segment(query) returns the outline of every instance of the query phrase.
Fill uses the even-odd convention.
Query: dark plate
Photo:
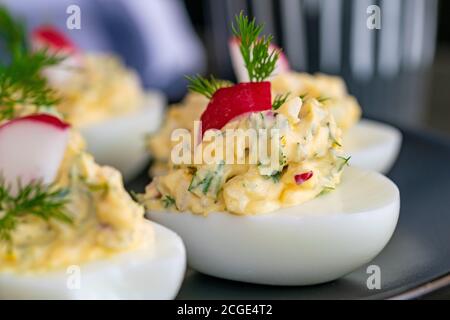
[[[283,287],[256,285],[224,280],[204,275],[192,270],[188,271],[178,296],[181,299],[370,299],[393,298],[416,298],[450,284],[450,276],[446,276],[450,270],[450,142],[434,135],[407,130],[402,130],[404,140],[400,155],[394,167],[388,175],[399,187],[401,195],[401,211],[397,228],[391,240],[382,253],[371,262],[339,280],[321,285],[302,287]],[[381,289],[369,290],[366,285],[369,275],[365,272],[369,265],[378,265],[381,271]],[[129,185],[129,189],[141,191],[148,180],[144,174]]]

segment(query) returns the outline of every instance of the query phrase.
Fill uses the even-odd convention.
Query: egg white
[[[186,245],[189,265],[196,270],[206,274],[222,278],[253,283],[275,285],[308,285],[326,282],[339,278],[372,260],[386,245],[394,231],[398,219],[400,202],[399,191],[395,184],[381,174],[348,167],[343,175],[343,180],[336,190],[296,207],[282,209],[272,213],[252,216],[238,216],[224,212],[211,213],[207,217],[188,213],[162,212],[148,213],[153,220],[170,228],[181,236]]]
[[[71,268],[62,271],[33,274],[0,273],[0,299],[149,299],[172,299],[176,296],[185,273],[186,263],[185,249],[182,240],[173,232],[155,223],[147,222],[155,229],[155,243],[151,246],[145,245],[136,250],[119,254],[108,259],[90,262],[80,266],[80,287],[73,286],[71,278],[74,274]]]
[[[343,145],[347,154],[351,155],[350,163],[355,166],[370,170],[374,170],[378,172],[385,173],[390,170],[398,156],[400,150],[402,139],[402,135],[400,131],[392,126],[375,121],[363,119],[348,131],[344,137]]]
[[[135,112],[119,117],[112,118],[95,124],[88,125],[80,128],[81,133],[86,140],[88,152],[92,154],[98,163],[112,166],[119,170],[123,175],[125,180],[129,181],[142,171],[147,163],[150,157],[145,145],[145,138],[146,134],[155,132],[159,127],[163,118],[164,108],[166,101],[162,94],[155,92],[147,92],[147,104]]]

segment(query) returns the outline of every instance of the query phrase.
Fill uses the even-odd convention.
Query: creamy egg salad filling
[[[167,112],[165,122],[158,132],[150,136],[147,142],[147,146],[155,160],[155,164],[151,167],[151,175],[158,175],[167,172],[167,165],[170,161],[170,154],[174,144],[171,139],[172,131],[178,128],[184,128],[193,133],[194,127],[194,121],[199,119],[208,104],[208,99],[197,93],[190,92],[186,96],[183,101],[178,104],[172,105]]]
[[[289,94],[295,96],[306,96],[315,98],[322,102],[322,106],[330,110],[334,117],[338,127],[345,131],[357,123],[361,116],[361,109],[357,101],[353,96],[349,95],[343,79],[337,76],[332,76],[319,73],[314,75],[291,71],[277,75],[271,80],[272,86],[272,91],[274,95],[281,94]]]
[[[102,167],[96,164],[90,155],[84,152],[84,143],[81,137],[75,132],[71,132],[70,140],[54,186],[66,189],[69,191],[67,209],[73,222],[68,224],[58,220],[51,219],[47,221],[32,215],[22,215],[16,228],[12,231],[10,241],[0,241],[0,271],[29,272],[41,272],[57,269],[98,259],[102,259],[126,250],[131,250],[145,244],[150,246],[153,242],[153,230],[145,223],[143,208],[132,200],[124,188],[120,173],[111,167]]]
[[[343,156],[341,149],[341,129],[337,127],[332,114],[316,99],[295,97],[287,101],[276,110],[247,114],[227,124],[221,131],[225,134],[226,130],[232,128],[248,129],[273,128],[281,129],[279,149],[270,151],[280,153],[280,162],[268,166],[258,163],[250,165],[248,160],[243,164],[226,164],[224,160],[215,164],[187,165],[173,165],[167,174],[155,177],[152,183],[147,188],[141,199],[149,210],[161,211],[166,210],[188,211],[205,215],[214,211],[225,211],[239,215],[246,215],[270,212],[285,207],[297,205],[316,197],[320,194],[334,189],[339,182],[342,171],[348,159]],[[249,146],[235,144],[234,155],[243,154],[247,157],[246,151]],[[204,149],[209,142],[202,141]]]
[[[80,66],[71,69],[67,79],[63,81],[49,81],[61,97],[60,102],[57,107],[67,121],[75,126],[84,126],[113,117],[118,116],[132,112],[143,106],[145,98],[145,93],[142,88],[140,80],[137,74],[123,65],[117,57],[107,54],[84,54]]]
[[[248,76],[248,81],[234,84],[211,77],[207,78],[202,76],[188,77],[190,91],[204,96],[203,100],[191,96],[169,116],[162,131],[150,140],[149,146],[159,158],[169,165],[169,171],[156,176],[139,200],[151,211],[177,211],[205,215],[211,212],[226,212],[238,215],[251,215],[271,212],[281,208],[298,205],[333,189],[339,184],[342,171],[349,159],[343,155],[341,139],[342,131],[349,123],[335,120],[335,113],[322,96],[330,94],[336,109],[344,108],[343,114],[355,120],[359,117],[355,100],[350,107],[336,99],[348,96],[340,81],[319,75],[313,84],[307,77],[300,77],[300,81],[308,82],[303,86],[312,93],[297,92],[296,76],[281,76],[269,82],[278,66],[281,50],[271,45],[271,37],[261,37],[263,26],[250,19],[241,12],[236,18],[232,31]],[[174,139],[182,130],[192,139],[180,142]],[[187,148],[192,156],[179,161],[178,153]],[[202,127],[197,131],[192,119],[199,119]],[[213,161],[203,161],[206,153],[212,155]],[[350,109],[356,115],[347,115]],[[195,106],[195,110],[190,109],[191,104]],[[174,148],[172,141],[178,143]],[[328,92],[323,90],[329,86]]]
[[[69,73],[74,76],[58,87],[65,97],[59,113],[54,107],[61,99],[44,74],[52,69],[60,67],[65,60],[52,53],[47,45],[41,49],[25,45],[28,40],[21,22],[14,20],[5,9],[0,8],[0,14],[9,28],[0,34],[0,39],[6,46],[0,64],[0,272],[44,272],[107,257],[120,252],[146,245],[152,246],[154,234],[151,225],[144,220],[144,208],[132,200],[124,188],[120,173],[113,168],[97,165],[92,157],[86,153],[83,139],[62,120],[61,112],[65,113],[72,122],[84,123],[136,107],[142,99],[138,78],[112,57],[92,55],[86,57],[86,65]]]
[[[309,75],[311,74],[292,72],[279,74],[271,79],[272,91],[272,96],[274,100],[277,95],[283,96],[288,94],[289,99],[296,96],[307,98],[315,98],[321,102],[320,107],[330,112],[333,116],[338,127],[344,132],[357,123],[361,115],[361,109],[356,99],[352,96],[348,94],[345,84],[342,79],[338,77],[321,74]],[[170,154],[171,150],[174,145],[171,141],[170,137],[173,130],[177,128],[184,128],[192,132],[194,120],[198,120],[208,104],[208,100],[199,94],[190,92],[181,103],[171,106],[167,113],[165,121],[161,129],[155,134],[150,136],[147,142],[148,148],[155,160],[150,172],[153,177],[167,172],[167,164],[170,163]]]

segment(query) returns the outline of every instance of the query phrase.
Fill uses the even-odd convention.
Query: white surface
[[[52,124],[34,119],[20,118],[5,124],[0,130],[0,177],[4,178],[7,185],[11,185],[11,192],[16,193],[18,186],[18,178],[23,186],[28,184],[32,181],[40,180],[46,184],[52,183],[55,178],[66,149],[68,138],[68,128],[61,128]]]
[[[68,274],[64,271],[35,275],[23,275],[0,273],[0,299],[172,299],[176,296],[184,276],[186,264],[186,259],[184,246],[180,238],[173,232],[159,225],[153,223],[156,238],[155,247],[144,247],[138,250],[117,255],[108,260],[96,261],[81,265],[81,276],[80,289],[69,289],[67,284],[72,274]]]
[[[344,136],[343,145],[346,154],[351,155],[350,164],[354,166],[383,173],[386,173],[390,170],[398,156],[400,150],[402,139],[401,132],[397,129],[386,124],[370,120],[362,119]]]
[[[187,213],[149,213],[152,219],[170,228],[179,234],[185,243],[188,255],[188,264],[193,268],[203,273],[222,278],[253,283],[276,285],[307,285],[321,283],[336,279],[371,261],[387,244],[395,228],[398,218],[400,202],[399,192],[395,184],[385,177],[377,173],[354,168],[345,168],[342,183],[335,191],[298,206],[284,209],[268,214],[252,216],[238,216],[227,213],[213,213],[206,217]]]
[[[165,99],[160,93],[154,92],[148,93],[148,103],[142,108],[135,113],[111,119],[92,125],[80,128],[80,130],[87,142],[88,150],[100,164],[113,166],[123,174],[125,180],[129,181],[142,171],[147,163],[150,156],[145,145],[145,138],[147,134],[154,132],[158,129],[162,121],[165,104]]]

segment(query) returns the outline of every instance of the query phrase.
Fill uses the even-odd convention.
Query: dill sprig
[[[318,97],[317,100],[318,102],[323,103],[331,99],[330,97],[322,96]]]
[[[58,64],[62,58],[47,54],[47,50],[43,50],[37,52],[21,55],[17,57],[7,66],[0,65],[0,120],[6,120],[14,118],[15,114],[16,105],[32,105],[38,110],[42,107],[47,107],[56,104],[59,100],[54,90],[50,88],[47,81],[41,74],[42,69],[46,67]]]
[[[276,110],[280,108],[287,100],[290,94],[289,92],[285,94],[280,94],[276,96],[272,104],[272,109]]]
[[[283,172],[282,171],[278,171],[274,173],[269,176],[268,176],[274,183],[278,183],[280,181],[283,174]]]
[[[264,26],[256,24],[256,19],[251,20],[241,12],[235,19],[236,25],[232,24],[232,29],[233,33],[240,41],[240,51],[242,56],[251,82],[256,82],[263,81],[271,75],[275,69],[277,61],[281,52],[278,48],[270,51],[270,44],[273,38],[271,35],[265,36],[260,36]]]
[[[161,200],[163,204],[164,208],[168,208],[176,204],[176,203],[175,199],[171,196],[169,195],[165,195],[165,196],[161,198]]]
[[[333,187],[327,186],[326,185],[318,195],[319,196],[321,196],[329,193],[330,192],[334,191],[336,189]]]
[[[56,189],[51,185],[45,185],[38,181],[32,182],[24,186],[18,182],[18,189],[14,196],[2,178],[0,181],[0,241],[11,241],[11,232],[16,228],[20,218],[27,215],[33,215],[47,221],[54,219],[67,223],[72,223],[72,219],[68,213],[66,208],[68,201],[68,189]]]
[[[308,94],[306,93],[299,95],[299,98],[303,101],[307,98]]]
[[[231,84],[230,82],[216,79],[212,74],[209,79],[204,77],[197,75],[193,77],[187,76],[184,77],[189,81],[188,88],[190,91],[199,93],[203,95],[209,99],[211,99],[213,95],[217,90],[221,88],[230,86]]]
[[[346,165],[349,166],[349,162],[351,158],[351,156],[348,156],[347,158],[340,156],[336,157],[338,158],[342,161],[341,162],[338,167],[338,171],[341,171]]]
[[[2,39],[0,42],[1,46],[4,46],[8,51],[12,57],[16,57],[25,53],[28,51],[25,29],[24,24],[14,19],[10,14],[6,8],[0,6],[0,39]]]
[[[61,62],[65,58],[63,57],[50,54],[47,49],[34,52],[30,51],[26,43],[24,27],[20,22],[14,20],[5,8],[0,7],[0,43],[3,43],[9,56],[8,63],[4,63],[0,62],[0,120],[8,120],[14,118],[17,107],[25,105],[35,106],[37,113],[41,107],[48,107],[54,105],[59,101],[54,90],[49,87],[47,80],[42,74],[42,70],[47,67],[55,65]]]

